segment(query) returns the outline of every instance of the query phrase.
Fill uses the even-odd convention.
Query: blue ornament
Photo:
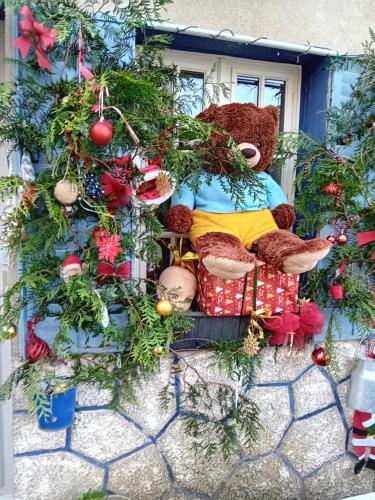
[[[93,173],[87,173],[85,177],[85,191],[86,195],[93,199],[100,198],[104,193],[102,186],[102,184],[99,179],[97,175]]]

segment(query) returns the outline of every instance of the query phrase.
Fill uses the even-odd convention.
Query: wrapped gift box
[[[243,299],[245,290],[245,278],[234,280],[224,280],[209,274],[201,262],[198,269],[198,304],[201,311],[211,316],[230,316],[241,315],[241,308],[243,315],[248,314],[253,310],[254,281],[255,271],[248,274],[246,282],[246,288],[245,299]],[[296,312],[297,308],[299,275],[282,273],[267,263],[258,259],[256,305],[257,309],[267,306],[271,307],[273,314],[285,311]]]

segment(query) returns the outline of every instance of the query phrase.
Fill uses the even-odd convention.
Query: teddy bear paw
[[[331,246],[330,244],[322,248],[318,249],[315,251],[311,251],[299,253],[286,257],[283,263],[283,271],[286,273],[290,273],[299,274],[310,271],[317,265],[318,261],[324,258],[329,252]]]
[[[216,257],[212,255],[208,255],[202,259],[202,261],[208,272],[213,275],[222,279],[229,280],[234,280],[242,278],[245,274],[253,270],[255,263],[255,259],[248,262],[243,262],[226,258],[220,257]]]

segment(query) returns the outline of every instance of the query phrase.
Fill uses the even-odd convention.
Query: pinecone
[[[249,332],[248,336],[244,339],[243,347],[243,351],[250,356],[252,356],[256,355],[260,348],[259,343],[255,336],[251,333]]]

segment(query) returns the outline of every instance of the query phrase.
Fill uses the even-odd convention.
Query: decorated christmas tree
[[[190,117],[188,105],[180,89],[189,89],[190,81],[178,77],[177,68],[163,63],[162,50],[170,40],[163,36],[150,36],[136,52],[134,45],[135,28],[144,28],[149,19],[157,19],[166,0],[119,2],[35,1],[8,12],[19,15],[19,36],[12,42],[20,55],[14,80],[0,85],[0,141],[8,151],[9,175],[0,179],[0,197],[6,204],[2,217],[2,246],[20,261],[22,270],[14,284],[4,292],[0,328],[0,341],[8,341],[17,334],[17,324],[27,324],[25,361],[0,389],[0,400],[7,399],[18,384],[24,386],[31,409],[41,417],[50,414],[49,398],[81,383],[89,383],[113,390],[113,406],[134,398],[133,386],[140,377],[155,370],[161,357],[174,352],[172,345],[192,324],[190,317],[179,312],[168,299],[157,300],[157,283],[152,276],[137,273],[138,262],[146,262],[149,268],[158,264],[161,251],[157,241],[163,231],[164,203],[187,174],[192,185],[197,185],[201,164],[209,158],[212,126]],[[221,447],[227,457],[236,441],[236,427],[244,432],[249,443],[254,439],[258,423],[258,408],[243,392],[229,384],[216,384],[213,393],[202,376],[193,384],[186,380],[184,400],[188,433],[199,440],[209,455]],[[242,374],[241,388],[251,379],[255,358],[244,354],[240,340],[218,345],[220,362],[231,372],[235,369]],[[232,140],[228,141],[227,148],[238,173],[230,179],[229,188],[234,197],[241,197],[242,179],[255,179]],[[74,353],[74,331],[89,339],[101,338],[100,345],[108,354],[88,356]],[[38,336],[38,327],[51,324],[52,340],[49,344]],[[212,411],[213,400],[220,400],[222,416],[214,417]],[[169,404],[169,390],[167,386],[162,393],[163,404]],[[175,375],[171,373],[170,384],[175,384]]]
[[[374,173],[375,151],[375,88],[374,84],[375,70],[374,62],[375,50],[375,34],[370,31],[370,41],[364,44],[363,54],[355,58],[343,58],[332,63],[332,70],[346,70],[355,68],[359,75],[352,85],[350,96],[339,106],[331,106],[328,113],[326,144],[319,144],[301,134],[281,137],[282,150],[280,154],[288,156],[288,143],[298,150],[295,208],[301,216],[296,229],[302,236],[321,231],[334,246],[322,265],[308,275],[304,288],[305,294],[321,306],[330,308],[332,313],[329,321],[328,338],[330,344],[333,331],[340,337],[340,316],[344,315],[362,335],[370,333],[374,325],[375,313],[375,255],[374,251],[375,231]]]

